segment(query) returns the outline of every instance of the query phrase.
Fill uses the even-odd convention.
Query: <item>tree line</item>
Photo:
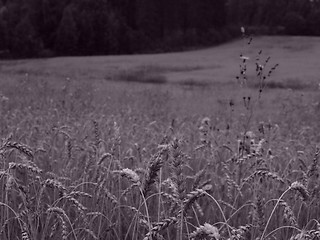
[[[144,52],[158,52],[180,50],[187,48],[219,44],[240,35],[239,26],[247,26],[258,33],[271,34],[320,35],[320,0],[0,0],[0,57],[46,57],[66,55],[89,55],[128,54]]]

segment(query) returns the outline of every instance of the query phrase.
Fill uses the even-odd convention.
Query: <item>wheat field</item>
[[[227,240],[258,239],[262,240],[283,239],[297,240],[320,239],[320,191],[319,168],[320,112],[319,69],[317,65],[317,54],[320,48],[320,38],[278,37],[258,37],[248,44],[247,38],[211,49],[191,52],[153,55],[85,58],[66,58],[8,61],[1,61],[0,100],[0,187],[0,240],[36,240],[143,239],[223,239]]]

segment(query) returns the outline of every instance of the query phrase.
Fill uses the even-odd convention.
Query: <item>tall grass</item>
[[[317,116],[319,109],[314,105],[298,108],[294,100],[285,103],[292,109],[281,116],[283,122],[277,122],[254,115],[262,99],[269,71],[263,72],[267,65],[257,66],[258,91],[252,89],[252,95],[243,97],[243,106],[236,106],[230,100],[230,108],[239,107],[242,114],[217,116],[215,112],[206,115],[172,117],[177,114],[169,111],[165,103],[167,95],[139,95],[143,99],[129,98],[124,100],[125,105],[114,102],[110,106],[94,96],[94,91],[87,86],[68,80],[59,88],[46,81],[30,79],[20,81],[15,88],[3,86],[0,110],[1,157],[0,168],[0,239],[30,239],[34,240],[57,239],[234,239],[314,239],[320,238],[319,179],[319,129]],[[242,87],[246,87],[246,60],[242,58],[239,80]]]

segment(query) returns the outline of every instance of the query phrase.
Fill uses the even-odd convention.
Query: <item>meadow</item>
[[[212,48],[175,53],[123,56],[73,57],[0,61],[0,187],[0,240],[21,239],[26,240],[85,239],[231,239],[298,239],[320,239],[320,182],[319,178],[320,130],[320,70],[319,66],[320,38],[310,37],[286,37],[278,36],[241,39]]]

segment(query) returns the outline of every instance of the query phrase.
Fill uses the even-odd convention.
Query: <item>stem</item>
[[[218,207],[218,208],[222,215],[224,221],[227,227],[228,232],[229,236],[230,240],[231,238],[231,233],[229,227],[230,229],[230,227],[227,222],[228,222],[221,208],[221,207],[215,198],[208,193],[206,192],[203,193],[206,195],[215,202]]]
[[[160,220],[161,203],[161,192],[162,176],[162,168],[160,168],[159,177],[159,181],[158,194],[159,192],[158,201],[158,205],[157,222],[161,221]]]
[[[152,229],[151,223],[150,221],[150,217],[147,204],[146,199],[143,194],[143,192],[141,188],[139,187],[140,192],[143,200],[143,203],[145,207],[146,214],[148,219],[149,231],[153,230]]]
[[[284,191],[277,201],[277,202],[271,213],[267,222],[264,230],[260,239],[263,240],[265,234],[268,226],[275,211],[281,200],[288,191],[291,190],[291,186],[285,191]]]
[[[2,206],[6,207],[7,211],[7,215],[8,213],[7,217],[9,218],[9,210],[11,210],[14,214],[18,221],[21,229],[23,229],[23,225],[22,227],[21,222],[22,221],[18,216],[18,214],[8,205],[6,203],[0,202],[0,206]],[[9,234],[9,230],[8,228],[8,232]],[[9,235],[10,237],[10,234]]]
[[[309,220],[309,221],[305,226],[306,229],[309,224],[310,223],[313,221],[318,225],[320,224],[316,219],[313,219]]]
[[[265,238],[267,238],[272,235],[277,231],[285,228],[289,228],[294,229],[300,232],[302,231],[296,227],[292,226],[282,226],[278,228],[277,228],[272,231],[267,235],[266,236]]]
[[[239,208],[233,213],[232,214],[227,220],[228,221],[235,215],[243,208],[247,206],[251,206],[254,204],[252,203],[248,203],[243,205]]]

